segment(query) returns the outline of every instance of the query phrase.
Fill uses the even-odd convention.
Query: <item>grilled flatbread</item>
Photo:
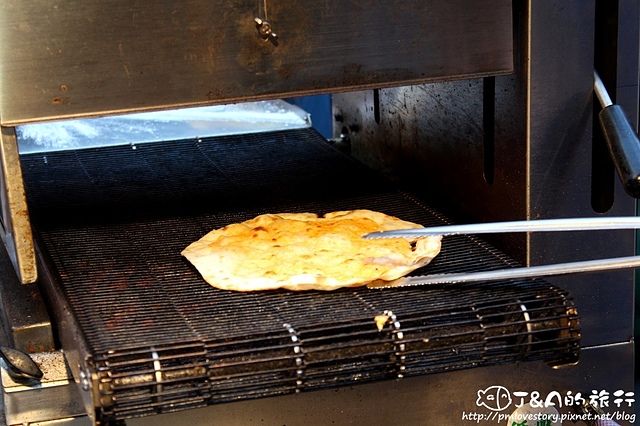
[[[189,245],[182,253],[196,268],[207,282],[216,288],[240,291],[253,291],[283,288],[291,290],[332,290],[344,287],[362,286],[376,280],[394,280],[428,263],[440,252],[441,236],[420,237],[413,240],[402,238],[380,239],[362,239],[363,235],[376,231],[417,228],[422,226],[370,210],[354,210],[328,213],[321,218],[312,213],[289,213],[261,215],[245,222],[232,224],[210,232],[199,240]]]

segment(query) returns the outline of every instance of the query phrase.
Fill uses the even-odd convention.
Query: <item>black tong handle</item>
[[[612,159],[618,174],[627,193],[635,198],[640,198],[640,141],[637,134],[626,116],[624,111],[619,105],[613,104],[604,86],[597,73],[595,73],[595,92],[603,108],[599,114],[599,121]]]
[[[8,347],[0,346],[0,356],[5,362],[9,376],[17,381],[30,380],[38,380],[43,377],[43,373],[37,364],[33,361],[29,355],[17,350]]]

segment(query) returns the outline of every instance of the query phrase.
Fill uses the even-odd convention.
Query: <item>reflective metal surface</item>
[[[6,425],[43,424],[51,423],[57,425],[92,425],[82,406],[78,389],[65,362],[63,352],[47,352],[33,355],[32,357],[44,373],[44,377],[37,383],[24,384],[13,380],[7,373],[3,361],[0,375],[2,386]]]
[[[419,276],[403,277],[392,281],[374,282],[366,286],[370,288],[389,288],[398,287],[464,283],[494,281],[515,279],[548,277],[561,275],[594,273],[619,270],[640,268],[640,255],[615,258],[562,263],[547,265],[542,265],[476,272],[433,274]]]
[[[142,113],[96,118],[68,120],[30,124],[17,127],[18,146],[20,154],[117,145],[136,145],[141,143],[200,138],[225,135],[243,134],[311,127],[311,116],[300,108],[281,100],[265,101]]]
[[[76,116],[90,116],[153,109],[161,109],[318,93],[362,87],[383,87],[400,83],[513,73],[512,5],[510,0],[477,0],[471,6],[465,1],[388,1],[332,0],[313,2],[298,0],[268,3],[268,22],[277,36],[277,44],[264,39],[256,25],[255,17],[265,20],[262,1],[249,0],[215,1],[198,0],[153,2],[120,0],[106,2],[99,0],[75,0],[57,3],[40,0],[10,0],[0,3],[0,121],[5,125]]]
[[[27,353],[16,350],[7,346],[0,346],[0,356],[4,361],[7,373],[16,381],[39,381],[43,376],[43,372]]]
[[[0,339],[2,345],[6,345],[27,353],[47,352],[55,350],[54,332],[47,308],[37,284],[21,285],[7,253],[3,249],[0,253],[0,310],[2,314],[3,328],[7,336]]]
[[[626,217],[599,217],[577,218],[545,219],[522,221],[497,222],[451,225],[372,232],[362,237],[366,239],[387,238],[394,238],[398,237],[409,238],[432,235],[440,235],[445,236],[467,234],[484,234],[518,232],[558,232],[624,229],[640,229],[640,218],[633,216]]]
[[[616,184],[613,204],[603,213],[595,212],[592,203],[592,164],[599,160],[593,153],[593,79],[595,2],[563,2],[562,7],[541,2],[531,2],[527,5],[515,5],[516,26],[525,30],[516,33],[516,75],[492,78],[429,84],[334,95],[335,134],[347,131],[353,155],[386,174],[409,183],[461,223],[573,217],[616,216],[635,216],[635,200],[627,196],[620,185]],[[633,270],[575,277],[556,277],[549,280],[569,290],[581,312],[584,345],[631,341],[632,334]],[[527,266],[611,257],[623,257],[635,254],[635,232],[619,230],[607,232],[510,234],[489,239]],[[637,67],[635,85],[627,89],[637,94]],[[628,113],[638,112],[633,103]],[[632,369],[632,359],[623,361]]]
[[[15,131],[15,128],[9,128],[1,127],[0,160],[1,169],[0,178],[1,224],[0,234],[16,271],[22,283],[34,283],[37,278],[37,271],[35,263],[35,256],[31,226],[25,195],[24,187]]]

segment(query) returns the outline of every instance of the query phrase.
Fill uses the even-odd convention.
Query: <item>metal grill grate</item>
[[[54,291],[62,294],[80,328],[82,344],[100,396],[95,402],[102,420],[114,420],[242,399],[515,361],[536,360],[558,363],[575,361],[580,346],[577,313],[565,292],[540,280],[388,290],[346,289],[328,293],[278,291],[250,293],[225,292],[211,288],[179,253],[184,247],[210,230],[266,212],[299,211],[323,212],[367,207],[426,225],[443,223],[445,218],[332,148],[311,129],[282,132],[27,155],[22,160],[31,211],[47,269],[55,276]],[[478,240],[458,236],[445,238],[441,255],[416,274],[502,268],[513,263],[503,254]],[[373,317],[386,313],[389,319],[379,332]]]

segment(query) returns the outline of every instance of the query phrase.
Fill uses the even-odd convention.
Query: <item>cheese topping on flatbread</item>
[[[253,291],[283,288],[291,290],[332,290],[343,287],[361,286],[376,280],[393,280],[429,263],[440,251],[441,236],[423,236],[412,240],[404,238],[374,239],[362,239],[369,232],[423,227],[420,225],[370,210],[355,210],[328,213],[321,218],[312,213],[289,213],[261,215],[245,222],[232,224],[210,232],[199,240],[189,245],[182,253],[196,268],[207,282],[216,288],[240,291]]]

